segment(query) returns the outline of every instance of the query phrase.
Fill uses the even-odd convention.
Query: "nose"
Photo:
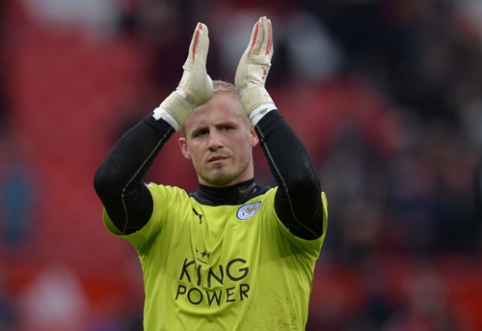
[[[216,150],[222,147],[223,147],[222,138],[220,134],[215,130],[211,130],[210,132],[208,148],[211,150]]]

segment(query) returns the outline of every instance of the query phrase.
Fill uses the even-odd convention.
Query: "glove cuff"
[[[264,103],[257,107],[250,113],[249,118],[253,125],[256,126],[259,121],[269,112],[275,109],[276,109],[276,105],[274,103],[270,102],[271,103]]]
[[[248,89],[241,95],[240,93],[240,101],[246,113],[253,124],[256,125],[259,120],[270,111],[277,108],[276,107],[271,97],[265,88],[258,85]]]
[[[162,119],[167,122],[173,127],[176,132],[180,129],[180,126],[176,119],[165,109],[164,109],[161,105],[154,109],[152,116],[157,122],[161,119]]]
[[[176,90],[171,93],[161,104],[160,106],[155,109],[153,115],[154,119],[158,120],[162,118],[168,122],[177,131],[183,124],[193,111],[194,107],[188,102],[186,98],[182,96],[180,92]]]

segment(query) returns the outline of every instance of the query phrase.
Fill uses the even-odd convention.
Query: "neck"
[[[252,177],[252,179],[227,187],[220,188],[199,184],[199,190],[191,196],[202,203],[212,205],[228,205],[241,204],[243,203],[263,190],[263,188]]]

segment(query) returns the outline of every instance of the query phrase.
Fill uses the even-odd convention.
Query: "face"
[[[223,187],[228,186],[251,179],[254,175],[252,148],[259,142],[256,134],[239,101],[237,96],[224,92],[217,92],[209,102],[197,108],[185,122],[185,136],[179,139],[179,145],[184,156],[192,161],[200,183],[206,185],[216,187]]]

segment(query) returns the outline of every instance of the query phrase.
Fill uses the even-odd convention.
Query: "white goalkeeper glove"
[[[169,123],[177,132],[185,121],[196,108],[209,101],[213,95],[213,88],[212,81],[207,73],[206,64],[209,45],[208,29],[206,25],[198,23],[194,32],[191,42],[187,59],[183,66],[184,71],[180,82],[178,86],[154,111],[152,116],[157,120],[163,119]]]
[[[274,102],[265,88],[265,83],[271,64],[271,59],[273,55],[273,46],[272,25],[270,20],[265,17],[261,17],[253,28],[249,44],[241,58],[236,71],[235,78],[235,85],[242,105],[246,113],[254,126],[258,123],[260,119],[270,111],[276,108]]]

